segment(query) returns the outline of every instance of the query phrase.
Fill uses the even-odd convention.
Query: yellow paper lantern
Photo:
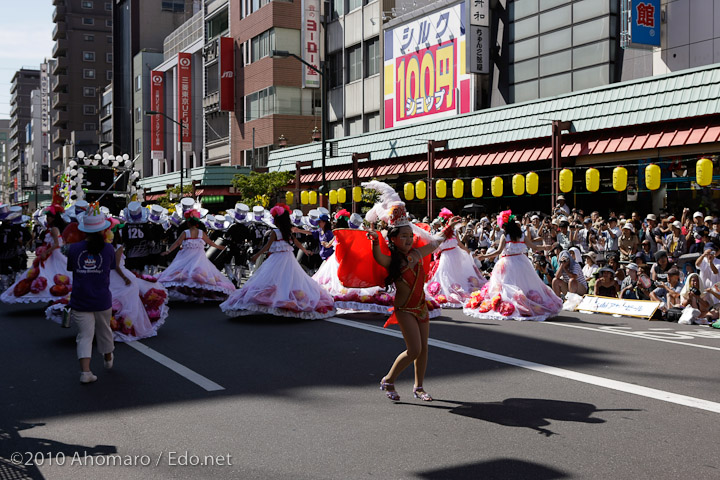
[[[333,189],[329,191],[329,203],[332,205],[337,204],[338,200],[338,198],[337,191]]]
[[[301,204],[306,205],[309,203],[309,192],[307,191],[301,191],[300,197],[301,201]]]
[[[525,191],[525,177],[520,174],[515,174],[512,178],[512,189],[514,194],[518,196],[523,195]]]
[[[613,170],[613,176],[612,178],[614,191],[615,190],[619,192],[624,191],[627,187],[627,169],[623,167],[615,167]]]
[[[483,183],[482,179],[478,178],[474,178],[471,182],[471,192],[473,196],[473,197],[478,198],[482,197],[483,191]]]
[[[313,204],[317,204],[318,200],[318,195],[316,191],[310,191],[309,194],[309,203],[315,205]]]
[[[572,190],[573,180],[573,172],[569,169],[565,168],[560,171],[559,176],[559,187],[561,192],[566,193]]]
[[[698,160],[696,164],[696,180],[697,184],[704,187],[709,185],[712,183],[713,169],[713,165],[711,159],[703,158]]]
[[[362,188],[359,186],[354,186],[352,189],[352,193],[353,201],[358,203],[362,201]]]
[[[337,190],[337,199],[338,203],[342,204],[346,203],[347,199],[347,193],[345,189],[341,188]]]
[[[416,182],[415,187],[415,191],[416,197],[420,200],[422,200],[426,198],[427,185],[425,181],[421,180],[420,180]]]
[[[537,194],[539,186],[539,177],[537,173],[533,172],[529,172],[526,176],[525,182],[526,184],[526,190],[529,195],[533,195]]]
[[[586,172],[585,177],[586,189],[590,192],[596,192],[599,190],[600,182],[600,171],[594,168],[589,168]]]
[[[287,191],[285,197],[285,203],[288,205],[292,205],[294,201],[294,195],[292,191]]]
[[[495,176],[491,181],[491,192],[494,197],[501,197],[503,194],[503,179],[500,177]]]
[[[445,180],[440,179],[436,181],[436,194],[437,198],[445,198],[447,194],[447,185]]]
[[[414,184],[413,184],[409,182],[404,184],[404,196],[406,201],[411,201],[415,198],[415,193]]]
[[[452,183],[452,189],[453,197],[456,198],[462,198],[464,194],[464,184],[463,180],[459,179],[455,179]]]
[[[656,190],[660,187],[661,181],[661,169],[658,165],[654,164],[649,164],[645,169],[645,183],[648,190]]]

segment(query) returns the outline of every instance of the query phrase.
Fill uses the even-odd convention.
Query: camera
[[[701,293],[699,289],[694,287],[690,289],[690,292],[695,295],[699,296]]]

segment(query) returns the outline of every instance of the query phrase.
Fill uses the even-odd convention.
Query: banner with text
[[[151,159],[164,159],[164,124],[165,118],[161,115],[157,114],[151,116]],[[161,71],[151,71],[150,106],[150,110],[164,113],[164,73]]]
[[[302,59],[319,70],[320,68],[320,49],[321,41],[320,24],[321,26],[320,17],[321,13],[319,0],[303,0],[302,5],[301,38],[301,47]],[[303,88],[319,88],[321,79],[318,73],[307,66],[303,64]]]
[[[192,151],[192,88],[192,54],[179,51],[178,56],[178,111],[179,115],[178,122],[182,123],[181,148],[184,151]]]
[[[620,298],[585,295],[580,303],[575,309],[579,311],[587,311],[615,315],[619,315],[633,317],[648,318],[652,317],[660,304],[659,302],[638,300],[620,299]]]
[[[219,102],[221,111],[234,111],[235,100],[234,55],[235,42],[233,37],[221,37],[219,40],[220,44],[219,55]]]
[[[468,25],[468,37],[466,52],[468,73],[490,74],[490,17],[489,8],[490,0],[466,0],[466,10],[467,12],[466,25]]]
[[[470,112],[474,103],[473,75],[466,73],[466,38],[464,20],[465,2],[440,10],[410,22],[385,31],[384,60],[384,108],[385,128]]]

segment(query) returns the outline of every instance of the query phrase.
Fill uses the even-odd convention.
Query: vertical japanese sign
[[[466,50],[467,60],[467,72],[486,74],[490,74],[490,23],[489,6],[490,0],[466,0],[466,13],[467,11],[466,25],[468,25],[468,45]]]
[[[624,48],[631,47],[661,47],[661,35],[660,0],[623,0],[622,5],[622,26],[621,30],[622,45]]]
[[[319,0],[303,0],[302,5],[301,49],[302,55],[302,59],[319,70],[320,70],[320,15]],[[303,88],[320,88],[320,77],[318,73],[305,65],[303,65]]]
[[[219,65],[219,102],[221,111],[234,111],[235,97],[234,86],[235,88],[234,67],[234,39],[231,37],[221,37],[219,40],[220,44]]]
[[[156,114],[151,116],[151,159],[164,159],[164,116]],[[160,71],[151,71],[150,106],[152,111],[160,112],[164,112],[164,73]]]
[[[464,22],[465,3],[459,3],[384,32],[384,128],[470,112],[473,104],[473,75],[466,72],[466,34]]]
[[[191,84],[192,66],[191,54],[183,52],[178,52],[178,111],[179,115],[178,122],[181,122],[183,126],[182,133],[180,137],[181,147],[182,151],[192,151],[192,95]]]
[[[48,64],[44,62],[41,66],[40,84],[41,90],[41,131],[43,134],[47,134],[49,130],[49,114],[50,110],[49,106],[50,100],[49,96],[50,94],[49,87]]]

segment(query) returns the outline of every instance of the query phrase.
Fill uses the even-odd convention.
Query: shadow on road
[[[550,420],[587,423],[606,423],[603,419],[591,416],[594,412],[609,411],[639,411],[635,409],[597,409],[594,404],[553,400],[525,398],[512,398],[499,402],[461,402],[450,400],[437,399],[431,404],[403,403],[407,405],[429,408],[445,409],[454,414],[486,421],[509,427],[522,427],[532,429],[547,437],[557,434],[545,427],[551,425]],[[449,406],[437,405],[438,402],[449,403],[456,406]]]
[[[106,445],[97,445],[93,447],[68,444],[46,439],[20,436],[19,432],[45,425],[44,423],[33,424],[9,420],[0,417],[0,479],[44,479],[38,467],[44,464],[56,465],[59,460],[67,465],[72,465],[73,459],[82,459],[86,457],[113,454],[117,453],[117,447]]]
[[[518,459],[502,458],[458,466],[415,473],[421,478],[432,480],[447,480],[476,479],[491,480],[495,479],[510,480],[551,480],[569,478],[570,475],[550,467]]]

